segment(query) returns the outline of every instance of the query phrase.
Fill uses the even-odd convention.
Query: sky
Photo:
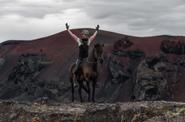
[[[29,40],[38,38],[43,37],[57,33],[65,30],[65,23],[68,22],[71,29],[76,28],[95,28],[98,23],[100,25],[100,29],[125,34],[136,36],[142,36],[167,35],[185,35],[185,0],[0,0],[0,42],[7,40]]]

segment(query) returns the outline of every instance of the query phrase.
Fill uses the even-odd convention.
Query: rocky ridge
[[[1,109],[0,110],[0,121],[5,122],[114,122],[169,122],[181,122],[185,121],[185,103],[169,102],[160,101],[148,102],[143,102],[123,103],[115,103],[111,104],[107,103],[89,103],[81,104],[77,103],[63,104],[52,104],[52,105],[37,103],[21,103],[6,101],[2,102],[1,100],[0,105]]]

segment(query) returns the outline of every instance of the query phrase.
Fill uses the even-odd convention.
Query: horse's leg
[[[88,92],[88,102],[92,101],[91,100],[91,90],[89,81],[86,81]]]
[[[88,95],[88,100],[90,103],[91,99],[91,94],[90,83],[87,81],[85,81],[87,86],[87,89],[86,87],[83,82],[82,84],[82,88]]]
[[[95,79],[94,81],[93,79],[92,85],[93,89],[92,94],[92,101],[95,102],[95,90],[97,79]]]
[[[74,102],[74,82],[72,78],[70,77],[71,86],[72,92],[72,102]]]
[[[85,92],[88,93],[88,87],[87,89],[82,81],[82,87]]]
[[[82,81],[78,81],[79,83],[79,88],[78,89],[79,93],[80,101],[83,102],[82,93],[82,88],[83,86]]]

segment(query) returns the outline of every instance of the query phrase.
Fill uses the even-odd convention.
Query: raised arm
[[[97,25],[96,30],[93,35],[89,38],[89,46],[91,42],[95,39],[97,34],[99,30],[99,25]]]
[[[72,30],[67,29],[69,30],[67,30],[71,36],[75,41],[78,40],[78,37],[74,34],[70,31]]]
[[[69,26],[67,22],[66,24],[66,28],[69,33],[74,40],[79,44],[80,44],[80,39],[74,34],[73,34],[69,28]]]
[[[96,30],[93,35],[88,39],[91,41],[93,41],[95,38],[98,32],[97,30]]]

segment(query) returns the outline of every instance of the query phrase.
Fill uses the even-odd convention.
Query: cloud
[[[102,29],[117,32],[131,35],[142,36],[158,35],[162,34],[183,35],[185,32],[185,0],[167,0],[163,1],[159,0],[113,0],[93,0],[95,1],[89,0],[12,0],[0,0],[1,7],[0,12],[0,41],[3,41],[11,39],[32,39],[50,35],[57,32],[62,31],[65,29],[64,25],[66,21],[71,24],[71,28],[91,27],[94,28],[96,24],[100,24]]]

